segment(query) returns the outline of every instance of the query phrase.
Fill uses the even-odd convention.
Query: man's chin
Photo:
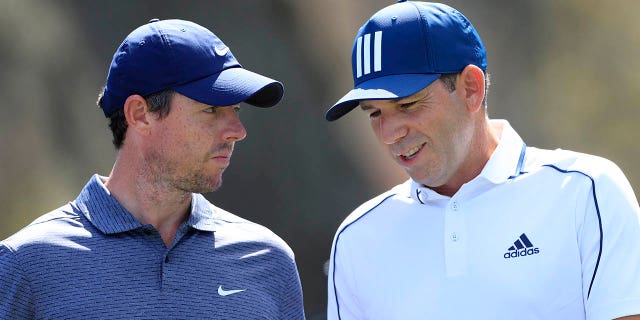
[[[187,185],[183,184],[184,188],[180,188],[183,190],[190,193],[208,193],[216,191],[222,186],[222,179],[219,177],[215,179],[203,179],[199,181],[201,182],[196,183],[192,183]]]
[[[211,181],[208,185],[203,185],[201,189],[196,191],[191,191],[194,193],[208,193],[217,191],[222,185],[222,179],[218,179],[214,181]]]
[[[222,179],[218,179],[216,183],[211,187],[209,191],[206,192],[214,192],[218,190],[222,185]]]

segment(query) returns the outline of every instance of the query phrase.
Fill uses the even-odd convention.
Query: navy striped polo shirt
[[[283,240],[266,228],[241,218],[214,206],[199,194],[193,194],[190,217],[180,226],[173,244],[167,249],[157,231],[150,225],[141,224],[111,196],[98,175],[93,175],[76,200],[41,217],[0,244],[0,319],[304,319],[301,286],[293,253]]]

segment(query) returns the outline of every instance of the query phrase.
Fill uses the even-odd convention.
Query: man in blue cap
[[[155,19],[131,32],[115,53],[98,104],[109,121],[118,155],[109,177],[94,175],[74,201],[45,215],[14,235],[0,243],[0,319],[304,319],[301,287],[293,252],[281,239],[266,228],[238,217],[211,204],[200,194],[216,190],[222,184],[222,173],[229,166],[234,144],[247,136],[238,114],[241,102],[264,108],[273,106],[281,100],[284,91],[281,83],[242,68],[227,46],[208,29],[188,21]]]
[[[506,120],[489,120],[486,109],[487,65],[485,48],[473,25],[460,12],[444,4],[400,1],[375,13],[359,30],[353,46],[352,65],[354,88],[326,112],[327,120],[335,120],[358,106],[367,114],[376,137],[393,158],[411,177],[408,181],[361,205],[340,226],[333,241],[328,282],[328,319],[589,319],[640,318],[640,210],[632,188],[619,168],[611,162],[599,157],[562,150],[551,151],[528,147]]]

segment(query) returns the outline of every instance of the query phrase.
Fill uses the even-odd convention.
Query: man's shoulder
[[[82,226],[79,215],[73,209],[71,204],[67,204],[43,215],[39,217],[29,224],[6,239],[2,240],[0,244],[9,248],[13,251],[17,251],[31,246],[44,245],[48,243],[55,242],[57,237],[66,234],[70,235],[72,230]]]
[[[279,236],[267,227],[234,214],[228,211],[211,204],[215,223],[216,242],[221,241],[239,243],[261,243],[285,251],[289,256],[293,257],[293,252],[286,242]]]
[[[532,171],[542,167],[548,167],[560,172],[567,173],[573,172],[582,174],[596,180],[603,177],[624,177],[624,175],[618,166],[610,160],[603,157],[585,153],[561,149],[550,150],[534,148],[528,148],[527,159],[524,169],[526,171]]]

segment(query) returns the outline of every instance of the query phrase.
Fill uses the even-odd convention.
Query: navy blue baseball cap
[[[181,20],[163,20],[153,19],[148,23],[132,31],[125,39],[116,51],[112,60],[100,104],[106,117],[123,108],[126,98],[134,94],[145,96],[167,89],[171,89],[194,100],[213,106],[227,106],[244,102],[259,107],[271,107],[278,103],[283,96],[284,88],[280,82],[247,70],[242,67],[225,44],[209,30],[192,22]]]
[[[325,118],[330,121],[336,120],[356,107],[361,100],[376,100],[399,99],[412,95],[431,84],[443,74],[461,72],[467,65],[473,64],[485,71],[487,66],[486,51],[481,39],[470,21],[457,10],[449,6],[437,3],[406,1],[400,1],[375,13],[360,29],[355,38],[352,53],[352,69],[355,88],[349,92],[326,112]]]

